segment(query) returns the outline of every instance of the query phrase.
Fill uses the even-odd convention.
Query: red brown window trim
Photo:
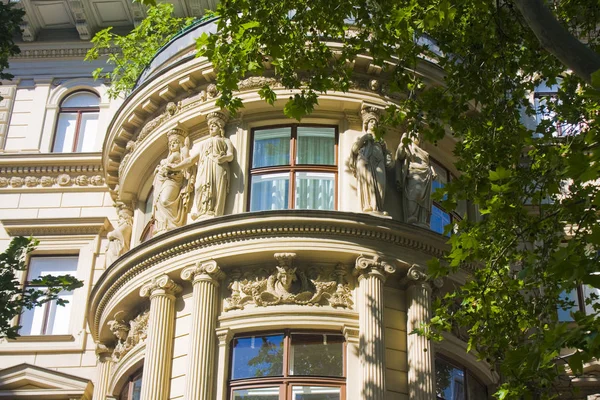
[[[69,95],[65,96],[61,102],[58,115],[56,119],[54,130],[54,134],[52,144],[52,150],[54,153],[54,148],[57,136],[57,131],[61,113],[77,113],[76,124],[76,128],[74,136],[71,150],[73,153],[76,152],[80,134],[81,122],[82,115],[85,113],[99,113],[100,109],[99,106],[93,107],[63,107],[62,104],[70,97],[76,94],[81,93],[88,93],[93,95],[98,98],[100,102],[100,98],[97,93],[89,90],[80,90],[67,94]]]

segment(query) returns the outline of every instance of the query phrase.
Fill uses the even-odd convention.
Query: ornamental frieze
[[[108,326],[117,339],[117,343],[114,348],[112,356],[113,361],[117,362],[126,354],[138,344],[145,341],[147,337],[147,332],[149,315],[149,311],[144,311],[131,320],[127,323],[119,316],[124,312],[119,312],[115,315],[115,319],[108,322]]]
[[[67,174],[61,174],[57,176],[43,176],[39,177],[35,176],[14,176],[12,177],[0,176],[0,188],[17,188],[26,187],[30,188],[41,187],[47,188],[55,186],[62,187],[67,187],[74,186],[78,187],[97,186],[103,186],[104,182],[104,178],[100,175],[94,175],[90,176],[86,175],[78,175],[74,176]]]
[[[334,267],[310,267],[301,269],[291,266],[296,253],[276,253],[275,257],[278,263],[274,270],[260,269],[250,272],[242,273],[238,270],[231,272],[228,287],[232,294],[225,301],[225,311],[236,310],[243,310],[246,305],[253,304],[258,307],[273,306],[283,304],[292,304],[312,306],[327,306],[343,308],[353,308],[352,292],[348,278],[348,272],[344,264],[339,264]]]

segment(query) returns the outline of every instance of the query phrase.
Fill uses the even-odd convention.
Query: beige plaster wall
[[[384,312],[385,339],[386,351],[386,400],[408,400],[407,349],[406,312],[405,294],[402,290],[386,287],[384,291],[384,299],[385,303]]]

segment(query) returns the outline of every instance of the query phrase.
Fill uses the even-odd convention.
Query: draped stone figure
[[[155,194],[153,208],[153,217],[155,221],[155,234],[160,234],[181,226],[186,222],[189,200],[191,189],[191,177],[189,172],[186,168],[174,169],[172,167],[178,164],[187,157],[189,157],[189,140],[185,131],[181,129],[175,128],[167,132],[169,151],[168,156],[160,162],[155,171],[155,176],[153,184]]]
[[[107,238],[109,241],[106,248],[105,255],[105,267],[110,266],[118,257],[130,250],[130,244],[132,232],[133,217],[133,213],[131,209],[122,204],[118,205],[119,209],[118,214],[118,224],[117,228],[107,234]]]
[[[230,169],[229,164],[233,159],[233,147],[231,141],[224,137],[224,128],[227,119],[226,115],[220,112],[209,113],[207,119],[209,131],[209,137],[194,145],[188,157],[172,167],[175,170],[188,168],[197,162],[197,173],[195,179],[195,192],[191,217],[195,220],[201,218],[219,216],[223,215],[226,198],[230,188]]]
[[[429,228],[428,222],[431,212],[432,202],[431,198],[432,182],[436,176],[434,169],[431,165],[428,153],[420,147],[420,139],[419,135],[411,139],[411,135],[408,131],[402,137],[396,153],[396,181],[397,189],[402,193],[404,217],[405,222]],[[405,145],[405,138],[409,138],[409,143]]]
[[[387,214],[383,210],[386,186],[386,167],[389,168],[392,162],[391,157],[385,146],[385,142],[376,140],[375,135],[375,129],[379,122],[379,113],[377,109],[371,108],[363,108],[362,112],[363,126],[363,135],[352,145],[349,167],[353,174],[357,180],[357,190],[361,206],[362,212],[371,212],[381,214]]]

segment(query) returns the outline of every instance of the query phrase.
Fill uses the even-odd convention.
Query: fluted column
[[[93,400],[106,400],[108,393],[108,388],[111,371],[113,363],[112,356],[112,349],[99,342],[96,346],[96,354],[98,358],[97,371],[97,377],[95,385],[94,384]]]
[[[185,400],[214,400],[212,395],[214,386],[215,368],[214,362],[216,349],[217,339],[215,332],[218,312],[217,307],[219,299],[218,291],[219,281],[223,279],[225,275],[213,259],[184,269],[181,275],[182,279],[192,281],[193,289],[193,303],[191,328],[189,344]]]
[[[383,288],[387,275],[395,272],[395,267],[382,261],[377,256],[369,258],[362,255],[356,259],[355,272],[358,276],[359,291],[360,358],[362,375],[362,399],[367,400],[384,400],[385,396],[385,345],[383,320],[384,300]]]
[[[150,297],[150,306],[144,365],[144,371],[142,379],[141,399],[167,400],[169,395],[173,347],[175,314],[175,296],[181,291],[181,287],[166,275],[162,275],[143,285],[140,291],[141,297]]]
[[[434,354],[431,341],[425,337],[415,334],[409,334],[407,338],[409,400],[435,400],[435,371]],[[406,289],[407,307],[407,332],[411,332],[431,319],[431,296],[432,288],[427,276],[425,268],[415,264],[409,270],[405,281],[408,285]]]

